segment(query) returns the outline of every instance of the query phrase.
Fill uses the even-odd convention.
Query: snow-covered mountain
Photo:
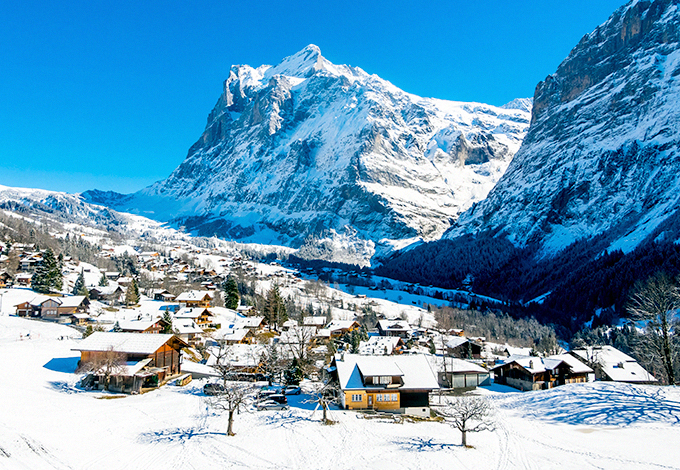
[[[679,231],[680,163],[680,13],[677,0],[634,0],[617,10],[606,22],[584,37],[554,73],[538,84],[535,91],[531,128],[507,171],[487,198],[462,215],[446,236],[452,238],[463,234],[488,230],[503,233],[516,244],[541,243],[547,251],[561,248],[580,238],[607,232],[613,248],[631,249],[645,239],[668,236],[677,237]]]
[[[525,135],[530,119],[530,100],[516,100],[503,107],[423,98],[404,92],[383,79],[355,67],[335,65],[323,57],[317,46],[311,45],[275,66],[233,66],[201,137],[191,148],[186,159],[168,178],[134,194],[125,196],[95,191],[83,193],[87,200],[181,225],[193,232],[256,242],[300,246],[307,238],[350,234],[352,239],[395,245],[414,238],[437,239],[473,202],[482,200],[501,177]]]

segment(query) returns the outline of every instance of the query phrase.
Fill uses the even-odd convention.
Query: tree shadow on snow
[[[395,440],[393,443],[413,452],[434,451],[440,451],[446,449],[462,447],[463,446],[450,443],[439,442],[435,442],[434,438],[426,439],[422,437],[414,437],[410,438],[406,438],[402,440]]]
[[[138,440],[143,443],[185,443],[189,441],[194,440],[226,436],[227,432],[217,432],[199,428],[178,428],[180,427],[162,430],[146,432],[139,435]]]
[[[680,426],[680,402],[666,397],[667,388],[649,386],[643,387],[619,383],[600,383],[596,386],[566,386],[543,392],[526,392],[514,407],[527,417],[576,425],[601,425],[624,426],[639,423],[665,423]]]
[[[47,388],[58,392],[71,394],[84,392],[84,390],[80,389],[73,385],[65,381],[51,381],[47,383]]]
[[[69,373],[73,373],[76,371],[80,357],[76,356],[77,357],[55,358],[51,359],[51,360],[42,366],[45,368],[56,372]]]

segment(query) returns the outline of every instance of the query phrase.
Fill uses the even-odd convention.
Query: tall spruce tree
[[[230,277],[224,282],[223,287],[226,295],[225,302],[225,307],[233,310],[237,308],[239,305],[240,298],[238,288],[236,281],[233,277]]]
[[[140,298],[139,291],[136,279],[133,278],[130,284],[127,289],[125,297],[125,301],[126,305],[134,305],[138,303]]]
[[[82,270],[78,277],[74,285],[72,292],[73,296],[81,295],[85,295],[83,296],[89,297],[89,292],[86,287],[85,284],[84,274]]]
[[[33,290],[42,293],[48,293],[53,290],[60,291],[63,286],[63,276],[58,262],[57,261],[51,248],[47,248],[42,254],[43,258],[42,262],[36,269],[35,273],[33,274],[31,282]]]
[[[285,305],[281,296],[278,285],[274,284],[267,293],[265,301],[264,315],[269,325],[269,329],[271,330],[273,325],[277,329],[284,322],[288,319]]]

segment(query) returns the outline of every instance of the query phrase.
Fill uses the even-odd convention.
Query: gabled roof
[[[580,359],[592,363],[596,363],[605,374],[613,381],[628,382],[632,383],[637,382],[657,382],[657,379],[648,372],[633,358],[619,350],[611,346],[606,345],[599,347],[591,347],[584,349],[572,350],[571,354],[576,356]]]
[[[204,291],[192,290],[190,291],[182,293],[174,299],[178,302],[196,301],[200,301],[205,300],[206,297],[210,299],[214,299],[214,293],[209,291]]]
[[[505,359],[503,363],[495,366],[492,370],[498,369],[513,362],[532,374],[542,373],[548,370],[553,370],[564,362],[562,359],[546,358],[531,356],[521,356],[511,356]]]
[[[111,350],[118,352],[134,354],[152,354],[169,341],[173,340],[178,341],[185,347],[188,345],[174,335],[170,334],[148,334],[128,333],[106,332],[95,332],[86,338],[76,347],[72,350],[79,351],[99,351],[101,352]]]
[[[459,336],[454,336],[446,343],[446,347],[450,349],[453,349],[462,345],[469,342],[467,338]]]
[[[86,296],[71,296],[67,297],[60,298],[61,302],[60,308],[61,307],[77,307],[81,305],[84,301],[86,298]]]
[[[376,388],[382,388],[381,386],[363,386],[362,376],[380,376],[397,375],[401,376],[403,383],[397,390],[431,390],[439,388],[436,376],[424,355],[396,356],[364,356],[353,354],[336,355],[335,361],[341,388],[345,390]]]
[[[124,330],[135,331],[143,331],[151,327],[160,321],[158,318],[153,320],[134,320],[128,321],[122,320],[118,322],[119,327]]]
[[[378,323],[379,328],[384,331],[408,331],[412,329],[408,322],[404,320],[379,320]]]
[[[447,373],[474,373],[478,374],[483,373],[488,373],[488,371],[480,365],[464,360],[447,356],[436,356],[432,355],[427,357],[429,362],[433,369],[443,373],[445,368]],[[446,361],[444,365],[444,360]]]
[[[358,322],[351,320],[333,320],[327,325],[326,329],[331,331],[335,331],[345,329],[349,329],[358,324]]]

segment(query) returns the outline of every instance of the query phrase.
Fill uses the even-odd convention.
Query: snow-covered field
[[[77,354],[71,350],[77,343],[78,332],[68,327],[2,315],[0,319],[0,355],[2,362],[0,381],[0,469],[98,469],[323,468],[386,468],[563,469],[639,469],[680,468],[680,389],[596,383],[561,387],[550,391],[523,394],[498,387],[484,391],[496,405],[496,431],[469,435],[468,441],[474,448],[461,448],[459,433],[443,423],[397,423],[363,419],[354,412],[332,411],[335,426],[320,425],[320,412],[293,396],[291,410],[242,413],[236,417],[234,438],[226,436],[227,418],[207,409],[199,380],[181,388],[170,386],[142,395],[111,399],[98,399],[112,395],[75,388]]]

